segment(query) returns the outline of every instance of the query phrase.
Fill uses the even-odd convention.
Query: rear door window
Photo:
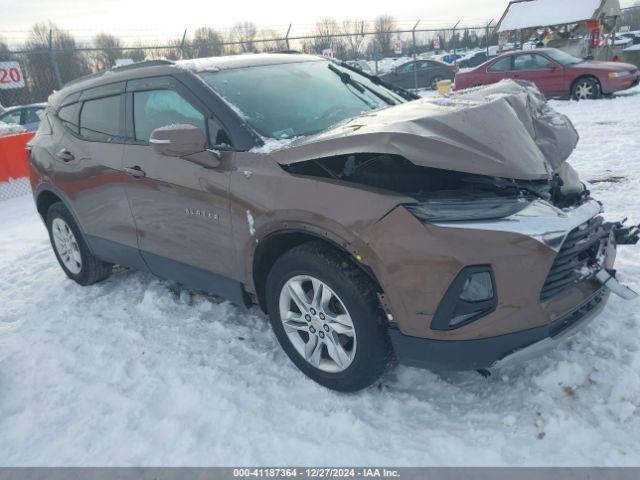
[[[80,135],[84,138],[91,141],[107,142],[111,143],[121,140],[122,122],[122,105],[121,96],[117,95],[98,99],[85,101],[82,107],[80,115]]]
[[[490,66],[487,71],[491,73],[500,73],[507,72],[511,71],[512,67],[512,57],[508,56],[497,61]]]
[[[186,124],[198,127],[206,134],[205,116],[177,92],[172,90],[151,90],[133,92],[133,106],[135,141],[148,142],[153,130],[167,125]]]

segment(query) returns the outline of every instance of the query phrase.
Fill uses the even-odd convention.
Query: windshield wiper
[[[329,62],[328,68],[333,72],[340,76],[341,80],[346,84],[348,84],[352,86],[361,93],[365,93],[365,90],[370,92],[389,105],[396,105],[397,102],[385,95],[358,82],[352,78],[350,74],[341,70]]]
[[[338,63],[343,68],[358,74],[366,78],[376,85],[384,88],[390,91],[408,101],[417,100],[421,98],[421,96],[382,80],[379,76],[370,74],[366,72],[354,67],[343,61]]]
[[[338,75],[341,79],[343,83],[348,84],[352,86],[361,93],[365,93],[365,90],[363,86],[354,80],[352,78],[348,73],[342,71],[330,63],[328,66],[330,70]]]

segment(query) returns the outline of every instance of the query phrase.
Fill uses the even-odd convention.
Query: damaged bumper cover
[[[556,252],[556,259],[562,259],[561,267],[568,264],[572,268],[556,274],[552,266],[539,301],[541,305],[554,301],[553,297],[543,297],[545,289],[550,280],[555,295],[571,295],[571,288],[587,286],[591,293],[560,315],[551,318],[543,325],[506,334],[476,339],[447,339],[421,338],[405,335],[399,330],[391,330],[390,336],[399,361],[409,365],[444,370],[461,370],[498,368],[532,358],[557,345],[587,325],[604,307],[611,293],[628,300],[636,298],[638,294],[617,280],[613,265],[616,254],[616,245],[635,244],[638,240],[638,227],[625,227],[624,222],[604,223],[600,216],[601,204],[594,200],[590,200],[573,210],[561,210],[543,201],[536,201],[521,211],[503,219],[478,222],[441,222],[437,227],[449,229],[461,229],[461,233],[472,231],[482,231],[514,233],[531,238]],[[582,257],[575,261],[575,269],[572,257],[562,255],[577,255],[581,252],[589,247],[593,260],[592,264]],[[509,299],[500,299],[508,303]]]
[[[474,340],[448,341],[417,338],[404,335],[398,330],[390,330],[390,337],[395,351],[400,363],[416,367],[445,370],[478,370],[492,368],[497,369],[513,365],[535,358],[555,348],[570,337],[590,324],[604,308],[612,292],[627,300],[637,299],[638,293],[623,285],[608,270],[602,269],[595,277],[603,286],[590,298],[548,325],[500,336]]]

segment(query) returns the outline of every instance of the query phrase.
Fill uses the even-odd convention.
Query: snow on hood
[[[578,134],[569,119],[551,109],[542,95],[532,83],[507,80],[494,85],[458,92],[446,97],[431,99],[423,99],[368,113],[341,123],[319,134],[295,140],[282,149],[270,152],[274,159],[284,165],[330,156],[355,153],[377,153],[399,155],[417,165],[476,174],[524,180],[547,179],[571,154],[578,142]]]

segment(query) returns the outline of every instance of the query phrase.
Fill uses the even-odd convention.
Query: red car
[[[639,81],[638,67],[631,64],[582,60],[558,49],[535,49],[537,50],[510,52],[499,56],[471,70],[458,73],[455,78],[455,89],[459,90],[498,82],[504,79],[514,79],[527,80],[534,83],[546,97],[569,97],[577,99],[593,99],[638,85]]]

